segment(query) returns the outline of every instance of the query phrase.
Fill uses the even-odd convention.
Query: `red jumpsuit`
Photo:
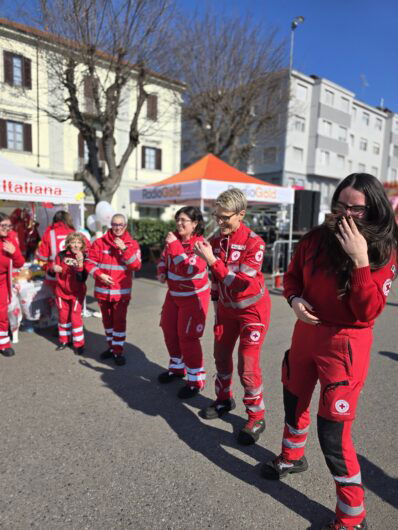
[[[169,288],[166,297],[162,310],[160,325],[163,331],[166,344],[170,356],[169,371],[178,374],[187,374],[187,379],[189,386],[203,388],[205,383],[206,375],[203,364],[203,355],[199,337],[203,335],[210,296],[207,268],[206,262],[194,254],[193,245],[198,241],[203,241],[203,236],[192,236],[190,240],[186,242],[179,239],[167,245],[158,264],[158,275],[165,274]]]
[[[56,274],[56,282],[55,292],[56,300],[59,316],[58,326],[59,332],[59,339],[61,343],[66,344],[73,341],[73,347],[78,348],[84,346],[84,335],[82,315],[82,311],[86,290],[85,282],[87,277],[87,273],[83,266],[79,268],[76,264],[67,263],[70,259],[75,261],[75,255],[69,251],[62,251],[57,255],[55,263],[62,267],[62,272]]]
[[[115,355],[122,355],[126,334],[126,322],[127,310],[131,297],[133,273],[141,268],[141,255],[139,245],[130,235],[127,231],[120,236],[127,248],[123,253],[115,244],[113,232],[109,229],[106,234],[94,241],[90,249],[86,265],[86,269],[95,279],[94,295],[97,299],[102,315],[103,323],[109,348]],[[112,277],[114,283],[110,286],[101,281],[100,274],[106,274]]]
[[[42,239],[36,252],[36,256],[38,260],[44,262],[43,266],[46,272],[45,282],[55,290],[56,280],[56,276],[52,269],[52,267],[59,252],[64,250],[65,240],[68,234],[75,231],[63,222],[56,222],[49,226],[45,231]]]
[[[240,338],[238,353],[238,371],[241,383],[244,388],[244,402],[249,418],[256,421],[264,418],[264,409],[262,378],[260,362],[261,347],[268,329],[270,314],[270,300],[261,269],[265,247],[264,241],[241,222],[238,229],[229,236],[216,235],[210,242],[217,260],[210,268],[214,282],[212,284],[212,300],[218,300],[216,316],[214,354],[217,372],[216,389],[217,400],[222,401],[232,397],[233,350],[238,337]]]
[[[300,296],[311,304],[322,324],[315,326],[297,320],[293,334],[291,348],[285,354],[282,366],[282,379],[284,390],[285,424],[282,445],[282,456],[289,460],[300,460],[304,453],[310,421],[309,406],[314,387],[319,379],[321,390],[318,412],[318,435],[324,456],[335,481],[337,497],[336,515],[345,526],[355,526],[365,518],[364,495],[359,464],[351,437],[351,428],[354,420],[358,398],[365,381],[368,370],[374,320],[383,310],[396,270],[396,257],[385,266],[372,272],[368,266],[353,270],[350,291],[339,299],[336,275],[328,273],[328,263],[325,256],[318,257],[315,266],[312,258],[319,245],[320,231],[300,242],[284,278],[284,295],[288,298],[293,295]]]
[[[25,261],[19,247],[15,236],[10,234],[4,238],[0,236],[0,350],[4,350],[11,347],[8,331],[9,330],[8,313],[8,306],[11,300],[12,292],[12,271],[13,267],[18,268],[22,267]],[[12,255],[5,251],[3,247],[5,241],[9,241],[14,245],[16,250]]]

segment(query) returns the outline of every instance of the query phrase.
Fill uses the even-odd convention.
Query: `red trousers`
[[[9,331],[8,308],[8,295],[7,284],[3,284],[5,285],[0,287],[0,351],[11,347],[9,336]]]
[[[160,325],[162,328],[166,345],[170,356],[169,365],[169,371],[178,374],[187,374],[187,378],[189,386],[194,386],[199,388],[203,388],[205,383],[206,375],[203,364],[203,356],[200,339],[204,331],[209,302],[210,293],[208,291],[195,296],[191,296],[183,297],[173,296],[168,292],[162,309]]]
[[[319,379],[321,390],[318,412],[318,436],[325,459],[335,481],[337,497],[336,515],[345,526],[354,526],[362,521],[366,514],[364,506],[364,493],[362,485],[360,468],[351,437],[351,429],[355,416],[358,398],[367,376],[372,340],[372,330],[368,328],[361,329],[320,326],[313,326],[297,321],[293,335],[291,349],[286,352],[282,367],[282,380],[284,387],[285,423],[282,446],[282,453],[285,458],[295,460],[303,457],[310,422],[309,407],[313,391]]]
[[[244,391],[243,401],[249,418],[257,420],[264,418],[265,409],[263,397],[262,375],[260,365],[261,348],[268,329],[270,316],[270,300],[267,292],[264,297],[257,303],[244,309],[226,308],[221,302],[217,303],[216,323],[214,329],[215,338],[214,347],[214,354],[217,373],[215,385],[217,400],[224,400],[232,397],[233,351],[237,340],[239,337],[238,358],[238,372]]]
[[[77,348],[83,346],[84,346],[84,335],[82,315],[82,310],[83,300],[79,300],[78,298],[72,299],[66,299],[56,296],[56,302],[59,315],[58,322],[59,339],[61,343],[66,344],[69,342],[73,342],[73,346]]]
[[[106,336],[109,347],[115,355],[122,355],[124,344],[126,337],[126,322],[128,305],[131,299],[126,300],[112,301],[97,300],[101,310],[103,323]]]

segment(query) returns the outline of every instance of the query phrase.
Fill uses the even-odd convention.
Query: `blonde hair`
[[[231,188],[221,193],[217,198],[215,203],[216,207],[220,207],[224,210],[233,212],[238,213],[243,210],[246,210],[247,206],[247,200],[245,195],[240,189],[236,188]]]
[[[82,251],[83,253],[86,249],[86,239],[84,235],[82,233],[78,232],[73,232],[68,234],[65,240],[65,249],[70,248],[71,243],[74,239],[78,239],[82,244]]]

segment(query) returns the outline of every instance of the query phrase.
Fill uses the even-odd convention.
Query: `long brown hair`
[[[398,251],[398,229],[392,208],[381,182],[373,176],[365,173],[353,173],[341,181],[333,194],[331,207],[332,213],[327,215],[323,224],[313,229],[302,238],[306,239],[315,233],[319,233],[319,245],[312,257],[314,270],[319,264],[320,257],[325,255],[328,265],[328,269],[331,274],[336,274],[338,278],[339,295],[343,296],[350,288],[351,277],[353,268],[353,263],[350,257],[345,253],[336,237],[337,223],[341,217],[336,208],[336,203],[343,189],[351,187],[365,195],[367,210],[365,218],[352,217],[359,230],[366,240],[368,245],[368,255],[371,269],[375,270],[386,265],[391,258],[392,254]]]

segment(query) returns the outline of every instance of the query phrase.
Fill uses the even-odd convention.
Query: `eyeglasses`
[[[177,225],[178,223],[185,224],[191,222],[192,224],[192,220],[191,219],[179,218],[177,219],[176,220]]]
[[[224,215],[221,215],[221,216],[214,213],[213,212],[213,216],[216,221],[216,222],[220,222],[220,221],[224,223],[229,221],[234,215],[237,215],[237,213],[234,213],[228,216]]]
[[[12,229],[12,225],[7,223],[8,224],[3,224],[5,223],[1,224],[0,223],[0,227],[1,229],[10,230]]]
[[[350,212],[355,215],[362,215],[370,208],[366,205],[353,205],[351,206],[339,201],[336,201],[334,206],[338,209],[343,210],[347,212]]]
[[[111,226],[114,228],[122,228],[126,226],[124,223],[111,223]]]

